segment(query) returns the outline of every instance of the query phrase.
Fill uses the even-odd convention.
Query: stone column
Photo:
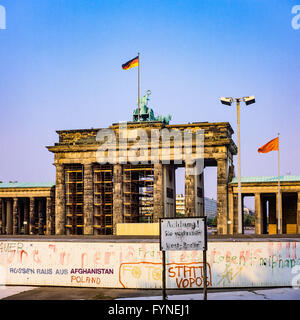
[[[235,193],[233,195],[233,234],[238,234],[238,221],[239,220],[238,213],[238,195],[239,194]]]
[[[29,204],[29,234],[34,234],[36,233],[35,224],[35,199],[34,197],[30,197]]]
[[[17,235],[19,230],[18,229],[18,198],[13,198],[13,234],[16,235]]]
[[[154,224],[159,222],[159,218],[163,218],[164,216],[164,195],[163,174],[163,167],[162,163],[158,163],[154,164],[154,180],[153,201],[153,220]]]
[[[227,160],[225,159],[218,159],[217,162],[217,226],[218,234],[227,234],[227,225],[228,203],[227,182],[228,184],[227,177]]]
[[[204,195],[204,173],[202,172],[198,177],[197,175],[197,180],[198,182],[196,186],[197,187],[196,192],[197,213],[197,216],[201,216],[201,217],[205,216],[205,212]]]
[[[241,204],[242,218],[242,224],[241,222],[242,228],[242,234],[246,233],[245,232],[244,226],[245,228],[244,219],[245,214],[244,211],[245,208],[244,203],[244,196],[245,195],[241,194],[241,198],[242,206]]]
[[[6,202],[6,216],[7,226],[7,230],[6,234],[10,234],[9,235],[13,234],[13,208],[12,201],[11,199],[7,199]]]
[[[116,235],[117,222],[118,223],[122,223],[123,221],[123,166],[120,164],[115,164],[113,167],[113,234]]]
[[[228,234],[234,234],[233,230],[234,220],[234,199],[233,190],[230,190],[228,200],[229,214],[228,212],[230,222],[231,222],[228,226]]]
[[[204,216],[204,177],[203,172],[200,174],[196,174],[194,171],[194,165],[189,165],[185,162],[185,200],[186,216]]]
[[[44,199],[40,198],[38,200],[38,234],[40,235],[44,235],[44,225],[43,204],[43,200]]]
[[[261,197],[260,193],[255,193],[255,234],[261,234],[263,233],[262,226],[263,219],[262,216]]]
[[[92,165],[91,163],[89,164],[84,164],[84,174],[83,178],[84,194],[83,200],[84,198],[84,209],[83,207],[84,215],[84,234],[87,235],[92,235],[93,233],[93,172]]]
[[[195,191],[195,175],[190,175],[188,171],[193,169],[193,166],[189,165],[185,163],[185,204],[186,216],[190,217],[195,216],[195,215],[196,196]]]
[[[2,234],[5,234],[6,232],[6,201],[3,197],[2,200],[2,209],[1,213],[2,217]]]
[[[21,234],[22,230],[24,235],[24,230],[23,226],[25,225],[21,224],[21,217],[23,213],[23,221],[24,219],[24,212],[22,212],[22,206],[24,209],[24,199],[19,199],[17,207],[18,214],[17,212],[18,218],[18,222],[17,220],[18,226],[18,234]],[[23,231],[22,229],[23,227]]]
[[[25,200],[24,201],[24,223],[23,221],[24,227],[24,234],[27,235],[29,234],[29,221],[30,223],[29,216],[29,204],[27,199]]]
[[[174,165],[165,164],[164,166],[163,164],[163,192],[164,196],[163,200],[164,208],[164,217],[175,217],[176,213],[176,194],[175,173],[175,169]]]
[[[55,188],[56,187],[52,188],[50,193],[51,203],[50,207],[51,209],[50,208],[51,216],[51,233],[50,233],[51,235],[55,235]]]
[[[3,208],[2,210],[3,206],[3,199],[0,198],[0,234],[3,234],[3,214],[2,216]]]
[[[298,192],[297,197],[297,233],[300,234],[300,192]]]
[[[64,170],[64,166],[61,164],[56,164],[56,179],[55,200],[55,233],[58,235],[64,235],[65,233],[65,183]]]
[[[52,216],[51,211],[52,204],[51,197],[47,197],[46,200],[46,235],[51,235],[51,230]]]
[[[282,210],[282,193],[280,193],[280,222],[280,232],[278,232],[279,231],[278,228],[278,218],[279,220],[278,213],[278,191],[276,194],[276,220],[277,228],[277,234],[282,234],[283,232],[282,227],[283,229],[283,224],[282,217],[283,219]]]

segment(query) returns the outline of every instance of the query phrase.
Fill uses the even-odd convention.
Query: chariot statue
[[[166,124],[170,124],[169,123],[171,119],[171,115],[167,115],[166,117],[161,115],[155,116],[154,113],[153,109],[152,109],[148,107],[149,97],[151,94],[151,90],[147,90],[145,95],[141,98],[140,99],[140,113],[138,116],[138,108],[136,108],[133,112],[133,122],[158,121]]]

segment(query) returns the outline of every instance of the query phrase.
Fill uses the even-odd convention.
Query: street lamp
[[[244,101],[246,105],[249,105],[255,103],[255,97],[253,96],[249,96],[241,98],[223,97],[220,98],[221,103],[225,105],[231,106],[233,102],[236,102],[237,108],[237,129],[238,151],[238,233],[241,234],[243,233],[242,222],[242,208],[241,187],[241,175],[240,154],[240,101]]]

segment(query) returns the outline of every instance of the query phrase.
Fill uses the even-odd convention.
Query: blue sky
[[[1,68],[0,89],[0,135],[0,181],[55,181],[54,157],[44,146],[55,144],[58,138],[55,130],[106,127],[121,120],[131,120],[131,114],[137,99],[137,68],[125,71],[120,67],[123,63],[141,53],[141,92],[152,90],[150,105],[157,114],[172,114],[172,124],[200,121],[218,122],[229,121],[236,133],[236,113],[234,107],[224,107],[218,100],[220,96],[240,96],[255,95],[257,103],[248,107],[242,104],[241,117],[241,149],[242,175],[277,175],[277,152],[261,155],[256,149],[280,133],[281,159],[281,174],[300,174],[299,149],[300,92],[299,87],[300,63],[300,31],[292,28],[292,7],[300,1],[258,0],[201,0],[144,1],[88,0],[0,0],[0,4],[6,8],[7,30],[0,30],[0,64]],[[215,196],[216,185],[214,169],[209,169],[206,175],[206,196]]]

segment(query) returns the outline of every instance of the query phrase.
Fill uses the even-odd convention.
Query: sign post
[[[166,264],[165,251],[162,251],[162,300],[167,300],[166,289]]]
[[[166,289],[166,263],[165,252],[168,251],[181,251],[179,250],[190,251],[199,250],[203,252],[203,299],[207,301],[207,266],[206,262],[207,246],[207,227],[206,216],[202,217],[173,218],[160,218],[160,249],[162,252],[162,292],[163,300],[167,300]]]

